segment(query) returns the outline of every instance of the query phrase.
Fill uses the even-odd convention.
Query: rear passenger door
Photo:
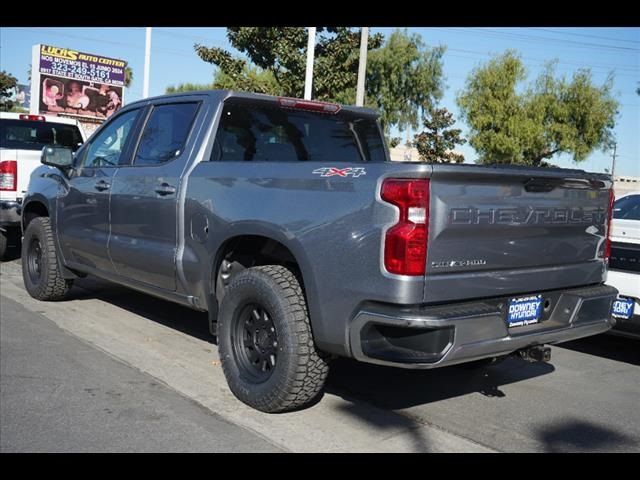
[[[111,233],[109,241],[109,251],[117,274],[168,290],[176,291],[176,263],[178,204],[181,177],[189,156],[185,148],[201,103],[190,99],[189,101],[151,104],[146,112],[146,119],[138,140],[130,165],[121,167],[114,179],[111,191]]]

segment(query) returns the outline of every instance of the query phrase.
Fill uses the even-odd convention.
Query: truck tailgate
[[[27,189],[31,173],[40,165],[40,161],[41,151],[33,151],[10,149],[2,148],[0,151],[0,161],[4,161],[13,160],[17,162],[17,186],[16,191],[1,191],[0,198],[12,200],[23,197]]]
[[[603,258],[609,197],[611,182],[608,176],[564,169],[533,169],[521,167],[492,167],[468,165],[435,165],[431,179],[430,194],[430,216],[425,289],[425,302],[532,292],[603,282],[605,269]]]

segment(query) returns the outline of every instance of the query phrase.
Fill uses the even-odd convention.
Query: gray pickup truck
[[[263,95],[210,91],[153,98],[129,104],[112,117],[75,153],[54,146],[43,149],[43,165],[33,173],[23,204],[23,276],[27,291],[39,300],[62,300],[75,278],[90,274],[208,313],[211,331],[217,338],[222,366],[232,392],[244,403],[266,412],[288,411],[308,404],[322,391],[331,357],[350,357],[364,362],[408,368],[431,368],[498,358],[515,353],[531,360],[548,360],[549,345],[603,332],[612,327],[611,307],[618,291],[605,285],[609,251],[608,228],[612,197],[611,177],[577,170],[390,162],[376,112],[368,109]]]

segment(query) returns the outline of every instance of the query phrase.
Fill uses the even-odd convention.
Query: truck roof
[[[291,98],[302,101],[307,101],[300,98],[276,96],[258,93],[231,91],[233,90],[203,90],[199,91],[175,93],[151,97],[127,104],[127,107],[149,101],[154,101],[160,99],[178,98],[188,96],[200,96],[205,95],[218,97],[223,101],[229,98],[241,98],[249,100],[254,100],[264,102],[272,102],[276,103],[280,98]],[[371,108],[340,104],[341,110],[344,110],[366,116],[370,116],[379,117],[379,112]],[[311,102],[320,103],[327,103],[336,104],[332,102],[323,102],[315,100],[311,100]]]
[[[62,117],[49,115],[34,115],[40,117],[44,117],[44,121],[54,123],[58,123],[79,126],[79,122],[73,118]],[[28,113],[10,112],[0,112],[0,119],[10,119],[17,120],[26,119],[21,116],[28,115],[33,115]]]

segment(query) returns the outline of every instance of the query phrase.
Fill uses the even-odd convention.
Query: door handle
[[[162,196],[167,195],[173,194],[176,192],[176,188],[166,183],[162,183],[162,184],[156,187],[155,192]]]
[[[95,184],[94,187],[97,190],[102,191],[106,190],[110,188],[110,184],[107,182],[103,180],[101,180]]]

